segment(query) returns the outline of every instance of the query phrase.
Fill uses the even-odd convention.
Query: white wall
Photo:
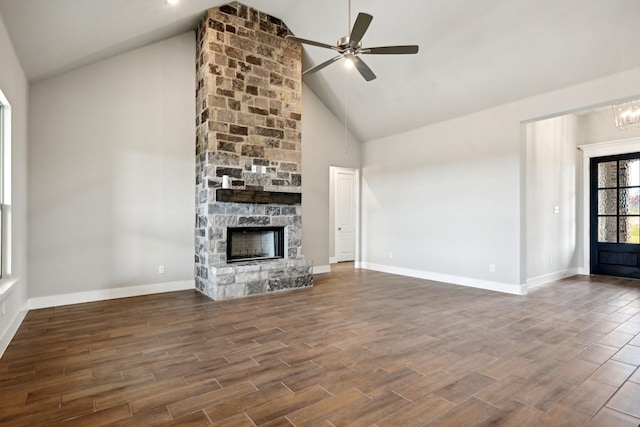
[[[4,313],[0,315],[0,355],[2,354],[26,313],[26,305],[28,293],[27,256],[27,131],[28,85],[27,80],[15,53],[4,23],[0,15],[0,88],[11,105],[12,122],[11,127],[12,132],[11,139],[11,187],[12,192],[11,209],[11,246],[9,250],[11,255],[10,276],[0,280],[0,303],[4,308]]]
[[[315,267],[325,267],[329,265],[329,258],[334,249],[330,243],[331,238],[330,225],[330,180],[329,167],[334,166],[358,169],[360,164],[361,143],[349,132],[347,138],[347,150],[345,154],[345,139],[344,124],[336,118],[307,86],[303,84],[302,145],[302,168],[303,172],[302,191],[303,231],[303,253],[305,257],[313,260]]]
[[[195,40],[193,31],[185,34],[33,84],[30,98],[30,148],[29,153],[30,227],[30,298],[95,291],[90,299],[114,295],[104,291],[125,287],[163,283],[193,284],[194,182]],[[166,275],[158,274],[159,265],[165,265]]]
[[[559,117],[527,124],[526,129],[526,277],[528,286],[546,283],[567,276],[576,274],[581,263],[582,233],[581,199],[578,198],[581,178],[581,155],[577,149],[578,119],[577,115],[564,115]]]
[[[476,113],[363,144],[363,259],[366,267],[467,285],[518,293],[526,292],[525,280],[524,195],[526,154],[524,148],[523,122],[624,98],[640,93],[640,68],[631,71],[588,82]],[[489,272],[489,264],[495,264],[495,272]]]
[[[453,282],[456,277],[509,283],[518,277],[518,235],[519,179],[519,159],[517,139],[513,145],[509,144],[508,135],[519,133],[519,121],[502,123],[490,112],[483,112],[466,118],[445,122],[403,134],[365,143],[363,147],[363,258],[366,267],[410,275],[429,273],[448,276],[431,277]],[[489,273],[489,264],[495,264],[496,273]]]

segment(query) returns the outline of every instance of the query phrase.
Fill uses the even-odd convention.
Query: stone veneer
[[[229,176],[231,189],[244,190],[301,193],[301,46],[283,40],[290,30],[278,19],[236,2],[207,11],[197,31],[196,206],[196,229],[195,272],[197,289],[216,300],[246,296],[312,285],[312,262],[302,257],[302,215],[300,205],[233,203],[216,201],[216,189],[221,188],[223,175]],[[286,259],[228,264],[226,254],[226,227],[285,226]]]

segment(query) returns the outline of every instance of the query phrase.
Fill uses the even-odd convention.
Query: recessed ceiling
[[[600,0],[440,0],[416,1],[352,0],[353,15],[361,11],[373,15],[374,19],[363,41],[365,45],[419,44],[419,55],[397,56],[367,56],[366,61],[379,78],[367,83],[353,70],[348,71],[337,64],[305,77],[305,81],[338,117],[343,118],[346,104],[348,126],[364,141],[402,132],[436,122],[640,66],[636,45],[640,37],[640,2],[633,0],[604,1]],[[161,0],[0,0],[0,10],[28,79],[35,82],[86,64],[193,29],[204,10],[227,2],[211,0],[183,0],[174,7]],[[332,44],[348,33],[347,0],[245,0],[245,4],[282,19],[297,36]],[[329,58],[333,52],[305,46],[305,66],[315,65]]]

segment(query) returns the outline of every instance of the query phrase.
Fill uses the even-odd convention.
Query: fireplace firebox
[[[284,258],[284,227],[229,227],[227,230],[227,262],[230,263],[252,261],[267,260]]]

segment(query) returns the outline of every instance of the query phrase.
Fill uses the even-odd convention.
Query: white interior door
[[[345,170],[339,170],[336,175],[336,179],[335,183],[336,187],[336,204],[335,208],[336,218],[335,222],[336,230],[336,258],[338,262],[349,261],[355,260],[356,225],[356,176],[355,171]]]

